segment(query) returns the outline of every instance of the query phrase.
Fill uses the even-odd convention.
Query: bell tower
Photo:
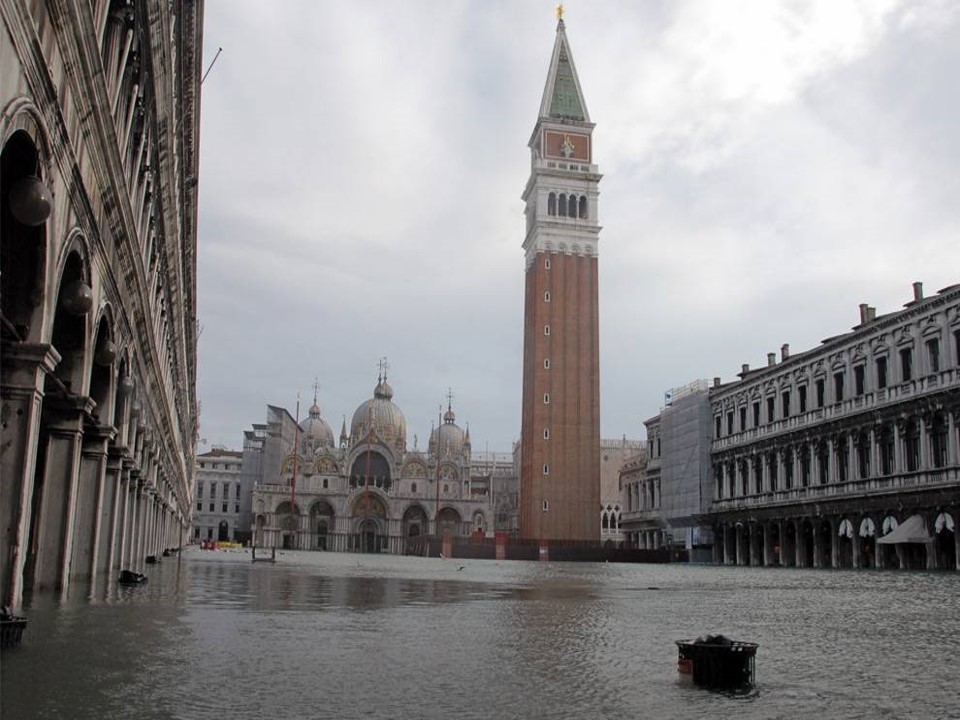
[[[587,111],[566,33],[562,13],[558,8],[558,26],[539,114],[530,142],[531,172],[522,197],[526,204],[524,349],[521,451],[520,533],[524,538],[557,541],[574,540],[599,542],[600,484],[598,254],[599,225],[597,221],[599,170],[593,159],[592,134],[594,126]]]

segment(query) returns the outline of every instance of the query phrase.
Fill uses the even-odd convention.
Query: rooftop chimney
[[[786,361],[789,357],[789,344],[785,343],[781,347],[781,361]]]
[[[913,283],[914,302],[918,302],[923,300],[923,287],[922,282],[917,281]]]
[[[720,387],[721,383],[721,378],[719,377],[714,377],[713,380],[713,387],[716,388]]]
[[[869,314],[869,305],[865,303],[861,303],[859,306],[860,324],[863,325],[870,321]]]
[[[867,310],[868,314],[868,320],[871,321],[875,320],[876,316],[876,308],[872,306],[868,306]]]
[[[741,369],[741,375],[745,375],[749,372],[750,368],[749,364],[743,363]]]
[[[767,356],[768,367],[773,367],[776,363],[776,354],[770,351]]]

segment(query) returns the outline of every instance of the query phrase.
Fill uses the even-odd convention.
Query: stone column
[[[749,564],[752,566],[758,566],[758,554],[756,545],[757,535],[757,526],[753,524],[748,525],[749,531],[748,537],[749,539]]]
[[[958,441],[956,422],[956,411],[946,411],[948,431],[947,448],[947,466],[960,463],[960,459],[958,459],[958,449],[957,445]],[[960,527],[957,527],[957,531],[956,535],[960,540]],[[960,553],[957,553],[958,561],[960,563]]]
[[[22,596],[24,571],[30,544],[30,521],[34,490],[42,404],[45,376],[53,371],[61,357],[51,345],[41,344],[4,342],[0,354],[2,366],[0,392],[2,415],[2,429],[0,435],[0,505],[0,603],[18,609]]]
[[[858,471],[856,453],[856,444],[854,434],[848,434],[847,451],[847,476],[848,482],[858,477]]]
[[[960,572],[960,521],[960,513],[958,513],[958,517],[955,518],[955,528],[954,532],[955,540],[955,569]]]
[[[118,447],[111,445],[108,449],[107,465],[104,496],[105,501],[101,518],[101,532],[98,544],[98,555],[97,564],[99,570],[110,570],[115,567],[118,557],[118,528],[121,522],[123,495],[124,490],[121,481],[123,465],[123,455]]]
[[[781,520],[779,524],[779,545],[780,549],[778,562],[781,567],[786,567],[789,565],[786,561],[786,528],[785,521]]]
[[[139,572],[142,568],[142,552],[144,545],[143,540],[145,521],[145,484],[142,477],[137,480],[133,498],[134,507],[131,545],[130,568]]]
[[[796,568],[805,567],[803,555],[803,551],[805,543],[803,537],[803,521],[796,523],[795,538],[795,546],[794,550]]]
[[[900,421],[892,422],[894,452],[892,474],[900,473],[903,467],[902,459],[903,451],[901,446],[900,427]],[[901,568],[902,566],[902,553],[898,547],[898,554],[901,558]]]
[[[839,521],[834,518],[830,518],[829,522],[831,537],[831,567],[838,568],[841,566],[840,561],[840,548]]]
[[[823,566],[822,558],[823,552],[819,520],[813,531],[813,559],[812,566],[815,568],[822,568]]]
[[[860,529],[857,524],[854,524],[853,531],[854,535],[851,542],[853,555],[852,560],[852,567],[855,569],[860,569],[861,565],[861,547],[863,539],[860,534]]]
[[[105,500],[105,493],[107,458],[107,443],[116,435],[113,426],[86,426],[84,433],[78,481],[71,567],[71,576],[77,578],[90,578],[96,573],[99,550],[100,528]]]
[[[136,511],[135,504],[135,491],[138,475],[131,458],[124,459],[121,475],[121,493],[122,513],[118,531],[119,535],[117,541],[119,549],[116,568],[121,569],[131,569],[130,560],[132,556],[133,532]]]
[[[869,439],[870,447],[869,455],[870,459],[870,477],[878,477],[881,473],[881,464],[878,451],[879,444],[877,438],[877,432],[878,428],[874,425],[870,429]]]
[[[917,415],[917,423],[918,463],[918,470],[921,471],[928,469],[928,459],[930,455],[928,444],[930,435],[928,431],[927,432],[929,416],[925,416]]]
[[[834,466],[834,439],[827,437],[824,442],[825,447],[824,447],[827,457],[827,461],[826,465],[827,469],[827,476],[821,479],[823,484],[827,484],[831,482],[831,471]]]
[[[763,535],[763,559],[764,565],[768,567],[773,564],[773,544],[770,540],[769,528],[762,524],[760,528]]]
[[[77,485],[79,471],[84,417],[88,416],[94,405],[91,399],[79,396],[59,397],[48,396],[45,400],[44,418],[49,436],[46,451],[37,527],[37,541],[30,540],[36,550],[34,565],[34,588],[68,588],[75,520]]]

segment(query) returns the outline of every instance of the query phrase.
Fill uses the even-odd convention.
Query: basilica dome
[[[399,450],[406,450],[406,423],[402,411],[392,402],[393,392],[385,377],[381,377],[374,391],[374,397],[361,404],[354,413],[351,424],[351,441],[355,443],[363,441],[372,427],[378,439]]]
[[[314,398],[314,403],[309,410],[308,418],[303,421],[300,426],[304,436],[304,440],[312,441],[318,445],[330,446],[334,446],[334,438],[332,430],[326,422],[322,419],[320,407]]]
[[[428,448],[429,454],[436,454],[439,435],[440,457],[460,457],[463,451],[465,443],[469,442],[468,436],[455,422],[456,417],[451,407],[448,403],[448,409],[443,417],[443,424],[431,433]]]

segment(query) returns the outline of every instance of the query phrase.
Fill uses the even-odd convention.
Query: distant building
[[[648,549],[659,548],[686,549],[691,560],[707,560],[711,559],[712,537],[710,524],[702,521],[702,515],[708,511],[713,498],[710,459],[711,416],[707,381],[697,381],[684,387],[671,390],[666,395],[667,403],[660,414],[646,421],[647,445],[646,452],[628,459],[620,473],[621,492],[626,511],[623,518],[622,529],[630,546]]]
[[[197,541],[204,540],[243,542],[249,533],[243,531],[241,511],[241,500],[243,493],[241,478],[242,452],[217,448],[196,457],[196,502],[193,514],[193,539]]]
[[[600,543],[611,542],[618,545],[622,543],[624,538],[621,528],[622,516],[622,504],[619,478],[621,469],[627,459],[634,456],[642,450],[643,446],[642,442],[637,440],[628,440],[625,436],[620,439],[600,439],[600,506],[598,520],[600,528]]]
[[[861,304],[859,323],[848,333],[826,339],[819,347],[794,355],[784,344],[779,361],[770,352],[766,366],[752,370],[744,364],[738,380],[711,389],[713,498],[708,520],[715,526],[717,563],[817,567],[959,567],[960,473],[960,284],[925,298],[920,283],[914,283],[914,298],[900,310],[877,317],[874,308]],[[897,526],[909,522],[914,529],[907,540],[898,539]]]
[[[111,570],[139,568],[146,557],[186,541],[192,512],[193,455],[198,421],[196,394],[196,242],[203,5],[202,0],[2,0],[0,14],[0,372],[3,423],[0,449],[0,604],[19,606],[24,590],[67,589],[73,580],[94,581]]]
[[[592,135],[594,124],[590,121],[566,36],[564,22],[560,18],[538,118],[530,140],[531,170],[523,195],[526,206],[524,343],[522,391],[520,533],[526,539],[598,542],[597,509],[600,505],[600,452],[598,261],[598,184],[601,176],[593,158]]]
[[[515,536],[519,530],[519,483],[518,466],[513,453],[486,451],[473,451],[472,456],[472,477],[486,479],[491,489],[491,498],[494,508],[494,530],[507,532]]]
[[[372,396],[355,410],[348,433],[345,421],[337,443],[315,399],[306,419],[299,425],[286,409],[269,406],[267,422],[246,432],[241,481],[253,480],[253,541],[259,546],[320,550],[406,553],[409,539],[422,535],[485,536],[494,532],[496,483],[509,481],[512,470],[506,456],[484,455],[474,468],[469,430],[460,428],[450,402],[439,427],[432,429],[426,450],[407,447],[406,418],[393,400],[393,390],[382,373]]]

